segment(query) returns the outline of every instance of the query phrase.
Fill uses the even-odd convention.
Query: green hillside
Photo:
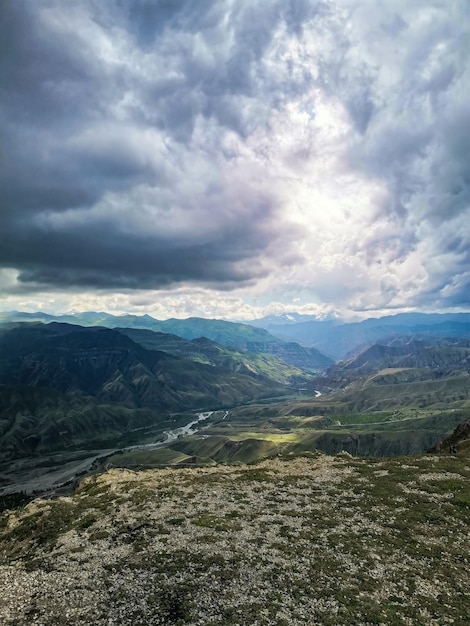
[[[105,447],[109,445],[123,445],[125,439],[129,443],[132,439],[132,433],[136,433],[152,427],[153,432],[160,432],[175,424],[166,415],[154,410],[109,403],[77,393],[63,394],[50,389],[0,385],[0,464],[13,458],[44,454],[54,451],[63,451],[72,450],[82,447]]]
[[[73,315],[53,316],[41,313],[29,313],[12,312],[0,314],[0,319],[4,324],[24,321],[29,322],[56,322],[88,326],[129,329],[139,329],[176,335],[185,339],[190,340],[204,337],[225,347],[240,351],[275,355],[289,365],[306,370],[318,372],[333,364],[332,359],[326,356],[314,348],[306,348],[292,341],[285,341],[274,336],[262,328],[257,328],[249,325],[218,320],[210,320],[202,318],[174,319],[159,321],[147,315],[140,316],[130,315],[115,316],[106,314],[92,312]]]
[[[264,377],[285,384],[299,385],[304,384],[311,379],[312,375],[301,369],[287,364],[278,357],[272,354],[267,354],[243,352],[224,347],[205,337],[198,338],[191,340],[186,340],[176,335],[151,331],[143,329],[118,329],[124,334],[140,345],[150,350],[158,350],[197,362],[219,367],[257,378]]]
[[[273,382],[265,380],[261,382],[247,376],[172,356],[162,352],[146,350],[121,333],[108,329],[77,329],[70,327],[70,332],[52,334],[55,329],[31,326],[24,328],[16,328],[0,336],[0,384],[23,385],[53,389],[64,393],[77,391],[111,402],[117,402],[136,407],[146,407],[165,412],[208,406],[224,406],[278,393],[281,387]]]
[[[170,413],[234,405],[266,397],[286,394],[285,387],[265,378],[258,379],[236,372],[198,363],[161,352],[145,349],[117,331],[103,328],[83,328],[64,325],[37,325],[33,324],[3,332],[0,336],[0,451],[9,457],[93,444],[113,440],[134,429],[163,422]]]

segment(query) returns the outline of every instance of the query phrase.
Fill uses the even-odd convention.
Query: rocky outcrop
[[[460,448],[464,445],[466,449],[470,449],[470,420],[467,420],[456,427],[450,436],[440,442],[431,448],[428,452],[444,452],[457,453]]]

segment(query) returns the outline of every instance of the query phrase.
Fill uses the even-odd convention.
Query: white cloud
[[[139,3],[98,4],[84,1],[71,9],[53,0],[12,9],[11,46],[23,60],[7,86],[5,103],[0,111],[11,156],[4,175],[7,205],[1,265],[15,269],[2,274],[5,295],[0,305],[144,311],[160,316],[177,315],[256,317],[260,312],[305,307],[318,312],[469,306],[468,269],[470,258],[470,146],[464,130],[470,121],[468,49],[469,21],[464,0],[426,2],[336,0],[299,3],[295,12],[283,2],[207,4],[179,3],[164,10],[155,4],[145,13]]]

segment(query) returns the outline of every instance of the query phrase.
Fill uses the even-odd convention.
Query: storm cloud
[[[108,2],[4,1],[1,10],[0,119],[2,137],[0,265],[17,276],[3,287],[10,295],[41,290],[168,291],[179,288],[231,291],[247,301],[296,301],[358,311],[410,308],[470,307],[470,98],[469,40],[470,10],[465,0],[422,2],[280,0],[276,1],[113,0]]]

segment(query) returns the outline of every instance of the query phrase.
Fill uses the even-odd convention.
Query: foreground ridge
[[[467,456],[447,455],[369,460],[353,458],[344,453],[333,457],[317,454],[267,460],[251,465],[139,471],[115,470],[84,480],[74,496],[51,501],[37,500],[16,511],[7,511],[0,518],[0,624],[241,624],[245,625],[338,624],[467,624],[470,617],[469,546],[470,468]]]

